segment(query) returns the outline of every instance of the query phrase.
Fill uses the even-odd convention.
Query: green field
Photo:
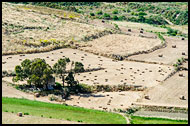
[[[186,120],[177,120],[167,119],[161,118],[147,117],[132,116],[131,117],[132,121],[130,122],[133,124],[188,124],[188,121]]]
[[[101,111],[76,107],[69,106],[58,104],[47,103],[43,102],[35,101],[24,99],[12,98],[2,97],[2,111],[5,112],[11,112],[13,111],[14,113],[18,112],[29,113],[29,115],[37,116],[41,117],[42,114],[44,118],[45,117],[52,118],[59,119],[68,120],[77,122],[82,120],[83,123],[100,124],[126,124],[126,119],[121,115],[114,113]]]

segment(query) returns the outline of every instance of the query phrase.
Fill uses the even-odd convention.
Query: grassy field
[[[83,123],[100,124],[126,124],[126,122],[125,118],[121,115],[114,113],[107,112],[95,110],[69,106],[64,105],[47,103],[43,102],[27,100],[27,99],[10,98],[6,97],[2,97],[2,111],[7,112],[12,112],[16,113],[18,112],[29,113],[29,115],[37,116],[41,116],[51,118],[67,120],[74,121],[79,122],[77,121],[82,121]]]
[[[188,121],[186,120],[177,120],[167,119],[161,118],[147,117],[132,116],[131,117],[132,121],[130,122],[133,124],[188,124]]]

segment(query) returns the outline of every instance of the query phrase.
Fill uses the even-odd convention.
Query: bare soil
[[[146,94],[147,95],[150,97],[150,100],[144,99],[142,100],[142,104],[146,103],[147,104],[151,103],[152,104],[162,105],[181,106],[188,107],[188,71],[180,71],[178,72],[164,82],[160,84],[149,90]],[[185,96],[185,100],[181,100],[180,97],[181,95]],[[180,77],[179,74],[183,74],[183,77]]]
[[[141,51],[145,51],[150,49],[161,44],[161,41],[158,39],[153,38],[149,38],[149,39],[131,35],[112,34],[113,35],[107,35],[102,37],[86,43],[87,45],[87,47],[82,47],[80,48],[86,51],[103,54],[110,55],[112,54],[119,55],[117,54],[121,55],[125,56],[125,55],[134,53],[135,52]]]
[[[182,40],[181,39],[181,38],[176,37],[172,37],[164,36],[165,39],[167,43],[167,47],[163,48],[147,54],[136,55],[129,57],[128,58],[128,59],[144,61],[150,62],[154,62],[167,64],[171,65],[177,62],[177,59],[184,57],[184,58],[188,58],[188,39]],[[160,57],[157,55],[162,54],[163,54],[163,57]],[[173,45],[176,45],[176,48],[172,48]],[[185,52],[185,55],[182,55],[182,52]]]
[[[16,65],[20,65],[20,64],[24,59],[28,59],[41,58],[46,60],[46,62],[52,66],[56,63],[59,58],[69,57],[71,61],[75,61],[81,62],[84,64],[84,68],[86,69],[97,68],[101,67],[105,69],[91,72],[86,72],[78,74],[75,75],[76,79],[81,83],[90,84],[88,85],[100,84],[100,85],[104,84],[115,85],[122,84],[127,83],[125,84],[140,85],[150,87],[157,85],[161,81],[165,79],[170,73],[174,71],[174,70],[173,66],[162,65],[156,64],[150,64],[137,62],[127,61],[118,61],[116,62],[111,59],[85,52],[74,49],[58,49],[60,50],[56,50],[49,52],[40,53],[32,54],[25,54],[25,56],[16,55],[2,56],[2,62],[7,62],[4,64],[2,64],[2,70],[11,70],[13,71]],[[56,81],[61,82],[59,79]],[[108,78],[108,81],[104,80]],[[12,57],[13,58],[8,58],[8,57]],[[70,69],[70,66],[67,68]]]

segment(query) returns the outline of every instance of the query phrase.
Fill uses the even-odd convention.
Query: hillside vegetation
[[[82,14],[87,17],[101,19],[118,20],[122,20],[136,22],[142,22],[150,24],[165,25],[170,23],[168,22],[170,22],[176,25],[183,25],[188,24],[188,3],[186,2],[115,2],[109,2],[105,3],[101,2],[13,2],[16,3],[30,4],[34,5],[43,6],[59,9],[67,10],[76,12]]]

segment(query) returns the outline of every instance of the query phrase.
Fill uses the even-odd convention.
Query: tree
[[[77,81],[75,81],[73,74],[73,72],[69,72],[68,76],[65,78],[65,79],[67,83],[71,88],[72,90],[73,88],[73,87],[77,85]]]
[[[70,59],[68,58],[64,58],[66,59],[59,59],[57,63],[54,64],[53,69],[54,72],[57,76],[58,74],[61,79],[62,77],[63,87],[64,87],[65,78],[66,68],[66,64],[70,62]]]
[[[50,66],[46,63],[44,59],[37,58],[31,61],[29,59],[25,59],[21,64],[21,66],[19,65],[16,66],[15,69],[16,76],[13,79],[13,81],[17,82],[17,81],[21,80],[19,81],[27,80],[27,83],[31,85],[32,84],[33,84],[37,87],[41,87],[43,86],[47,88],[48,81],[52,78],[54,77],[52,76],[53,72],[51,66]]]
[[[74,72],[84,72],[84,65],[80,62],[75,62],[75,65]]]

